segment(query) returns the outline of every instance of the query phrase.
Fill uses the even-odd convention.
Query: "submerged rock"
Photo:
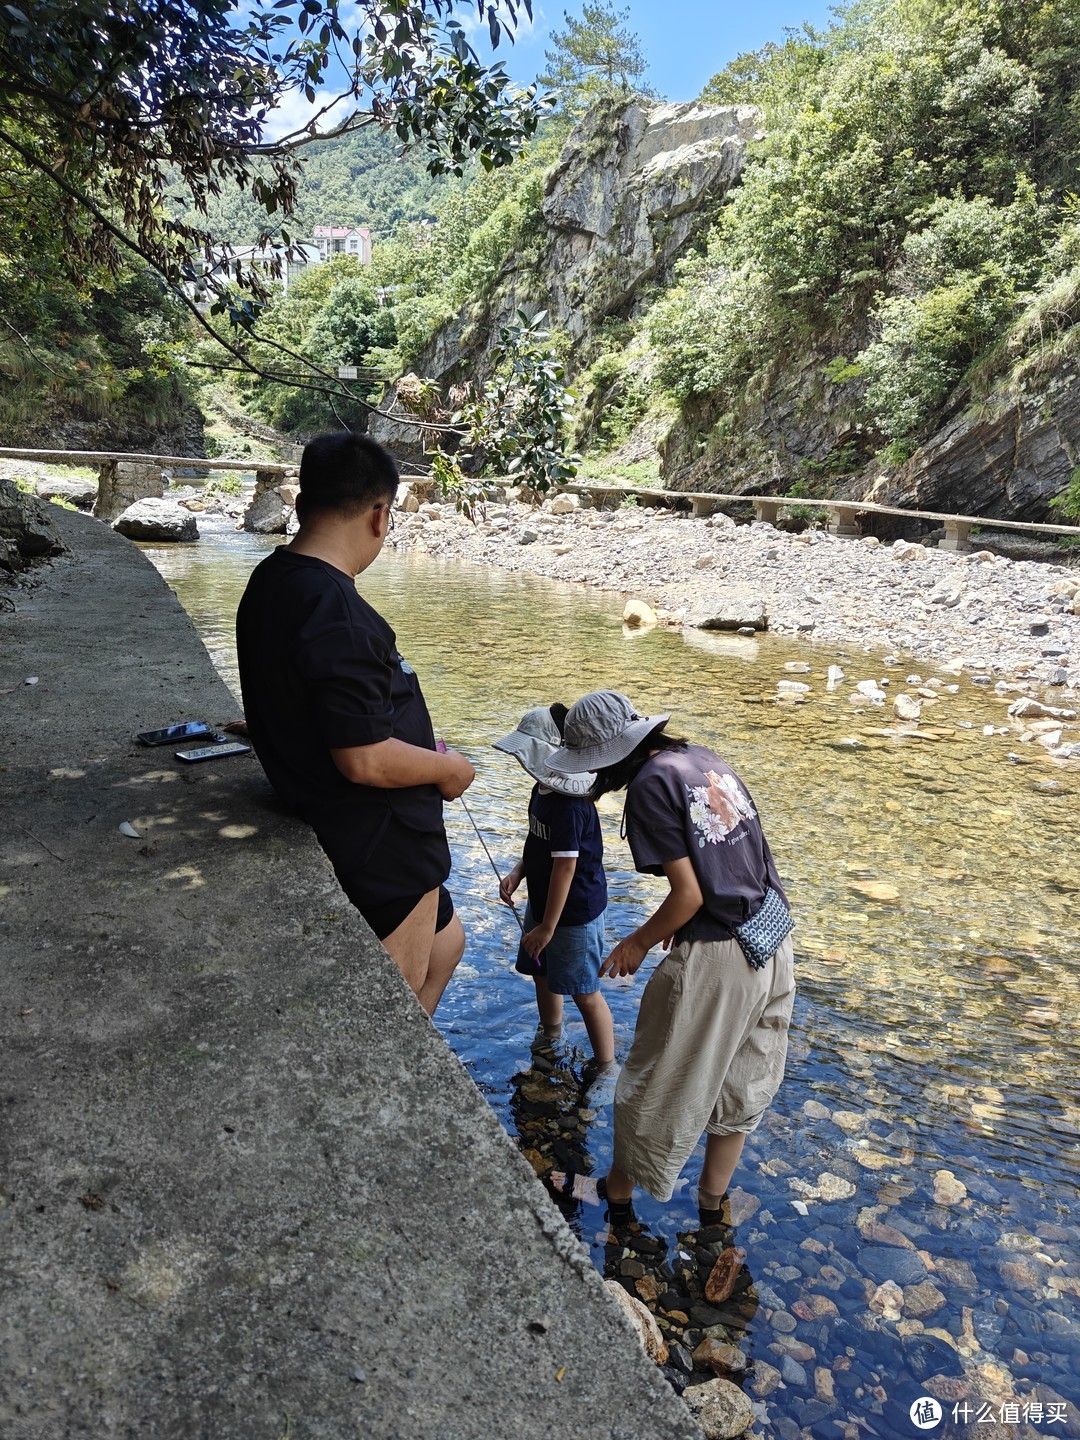
[[[746,1252],[738,1247],[728,1247],[716,1260],[705,1286],[705,1298],[714,1305],[721,1304],[730,1297],[734,1290],[740,1275],[744,1273]]]
[[[708,1440],[732,1440],[744,1434],[754,1420],[753,1404],[738,1386],[729,1381],[719,1378],[702,1384],[686,1387],[681,1396]]]

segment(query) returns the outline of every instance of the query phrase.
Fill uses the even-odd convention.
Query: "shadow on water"
[[[396,628],[401,649],[420,675],[438,733],[470,754],[479,774],[468,800],[491,851],[507,869],[519,852],[529,779],[490,745],[530,707],[605,686],[624,690],[646,711],[672,710],[678,732],[715,744],[751,787],[795,905],[799,988],[787,1079],[776,1104],[746,1146],[730,1233],[699,1235],[692,1193],[699,1157],[692,1159],[670,1204],[637,1199],[640,1233],[612,1238],[599,1208],[563,1207],[600,1269],[646,1300],[675,1349],[668,1373],[681,1386],[694,1349],[713,1341],[714,1370],[743,1384],[770,1436],[864,1434],[914,1435],[907,1406],[922,1393],[939,1397],[945,1433],[986,1433],[987,1403],[1011,1434],[1079,1434],[1080,1350],[1077,1182],[1080,1171],[1080,1056],[1076,995],[1080,956],[1080,882],[1076,846],[1080,776],[1011,736],[983,735],[983,726],[1005,724],[1004,701],[958,677],[938,676],[941,700],[926,707],[917,737],[896,734],[889,711],[852,705],[854,682],[889,675],[900,689],[910,666],[884,672],[878,658],[786,643],[659,631],[625,638],[617,598],[523,577],[386,553],[359,586]],[[583,1092],[586,1032],[570,1005],[561,1044],[537,1066],[529,1052],[536,1021],[530,982],[512,971],[517,931],[460,805],[446,809],[455,862],[452,888],[470,943],[438,1015],[438,1025],[538,1173],[566,1163],[602,1175],[611,1158],[611,1091]],[[248,572],[273,542],[228,532],[191,547],[148,551],[194,618],[216,663],[235,689],[232,618]],[[663,888],[633,872],[619,832],[619,800],[601,802],[611,895],[607,926],[612,944],[655,907]],[[656,953],[636,980],[607,984],[620,1056],[629,1048],[640,991]],[[774,703],[785,662],[809,663],[807,703]],[[726,1297],[709,1300],[706,1285],[733,1244],[746,1253]],[[830,694],[824,671],[842,664],[847,680]]]

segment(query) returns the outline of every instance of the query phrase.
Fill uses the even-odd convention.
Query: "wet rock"
[[[811,1099],[804,1102],[802,1109],[803,1114],[812,1119],[829,1119],[832,1114],[829,1108],[820,1102]]]
[[[999,1260],[995,1267],[1002,1283],[1010,1289],[1022,1292],[1040,1291],[1046,1284],[1050,1273],[1049,1267],[1043,1262],[1030,1255],[1018,1255],[1012,1258]]]
[[[776,1367],[761,1359],[755,1359],[751,1387],[754,1394],[760,1398],[765,1398],[774,1392],[782,1382],[781,1372]]]
[[[644,600],[632,599],[626,603],[622,617],[624,623],[635,628],[651,628],[657,624],[657,614]]]
[[[814,1376],[815,1395],[818,1399],[825,1402],[831,1407],[835,1400],[835,1378],[831,1370],[823,1366],[815,1367]]]
[[[659,1292],[659,1284],[654,1276],[647,1274],[635,1281],[635,1289],[639,1298],[647,1305],[657,1301]]]
[[[669,1346],[669,1365],[679,1372],[687,1376],[691,1375],[693,1371],[693,1361],[690,1353],[682,1344],[674,1343]]]
[[[831,1116],[833,1123],[848,1134],[854,1134],[866,1129],[868,1124],[867,1117],[863,1112],[836,1110]]]
[[[903,1288],[903,1307],[905,1314],[917,1318],[924,1318],[936,1313],[946,1304],[946,1296],[929,1280],[916,1285]]]
[[[917,1285],[928,1279],[927,1267],[916,1251],[883,1246],[867,1246],[858,1252],[857,1262],[861,1270],[879,1283],[891,1282],[899,1287]]]
[[[900,1319],[902,1311],[903,1299],[903,1291],[895,1282],[888,1280],[878,1286],[869,1300],[869,1308],[881,1314],[884,1319],[895,1321]]]
[[[901,1338],[902,1351],[907,1367],[914,1378],[920,1382],[933,1375],[960,1376],[964,1373],[962,1360],[954,1346],[938,1336],[925,1333],[906,1335]]]
[[[871,1244],[889,1246],[894,1246],[905,1249],[915,1249],[914,1242],[894,1226],[876,1221],[872,1221],[859,1227],[862,1238]]]
[[[784,1310],[780,1310],[772,1315],[769,1322],[773,1330],[781,1334],[792,1334],[797,1327],[797,1321],[793,1315]]]
[[[731,1247],[724,1250],[713,1266],[705,1285],[705,1298],[714,1305],[721,1304],[731,1296],[741,1276],[745,1274],[746,1252],[738,1247]]]
[[[699,1385],[688,1386],[681,1395],[708,1440],[734,1440],[749,1428],[754,1418],[752,1403],[738,1386],[724,1379],[718,1378]]]
[[[921,717],[922,706],[919,699],[909,694],[901,692],[895,697],[893,703],[893,712],[897,719],[909,721],[916,721]]]
[[[782,1380],[789,1385],[805,1387],[808,1383],[807,1373],[804,1367],[789,1355],[781,1356],[779,1369]]]
[[[181,507],[177,502],[160,498],[148,497],[137,501],[126,509],[113,523],[113,529],[130,539],[166,543],[185,543],[197,541],[199,536],[195,515]]]
[[[722,1375],[740,1374],[749,1368],[750,1362],[748,1358],[736,1345],[721,1343],[718,1339],[709,1337],[703,1340],[695,1349],[692,1356],[695,1367],[701,1369],[711,1369],[716,1373]]]
[[[967,1197],[967,1190],[964,1184],[956,1178],[952,1171],[946,1169],[942,1169],[935,1172],[933,1184],[933,1197],[936,1204],[948,1206],[961,1204]]]
[[[831,1202],[851,1198],[856,1192],[856,1187],[852,1182],[829,1172],[824,1172],[819,1175],[817,1185],[819,1196],[822,1200]]]
[[[737,1227],[753,1217],[760,1208],[761,1202],[759,1198],[737,1187],[729,1191],[729,1208],[730,1222],[733,1227]]]
[[[814,1294],[794,1303],[791,1308],[793,1313],[801,1320],[810,1321],[836,1317],[839,1313],[836,1304],[826,1296],[818,1294]]]
[[[605,1280],[604,1285],[635,1331],[644,1352],[659,1366],[668,1361],[668,1347],[656,1320],[640,1300],[630,1295],[616,1280]]]

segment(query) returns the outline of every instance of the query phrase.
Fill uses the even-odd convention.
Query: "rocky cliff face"
[[[108,415],[99,418],[59,417],[54,413],[43,414],[36,420],[0,433],[0,445],[21,448],[103,451],[201,456],[205,454],[204,417],[194,405],[186,404],[171,422],[161,425],[147,425],[136,412]]]
[[[837,383],[829,378],[829,361],[861,350],[869,339],[865,317],[823,349],[811,341],[760,378],[732,411],[707,397],[645,420],[615,456],[617,460],[660,459],[664,484],[673,489],[737,492],[787,491],[794,481],[805,481],[810,495],[838,494],[915,508],[1044,521],[1061,520],[1049,505],[1080,465],[1080,362],[1061,359],[1026,386],[1004,378],[994,393],[975,404],[963,390],[954,395],[941,427],[903,467],[885,470],[873,457],[885,440],[866,429],[858,379]],[[572,383],[610,342],[610,322],[639,317],[692,239],[714,220],[723,198],[741,179],[749,145],[761,136],[759,113],[754,108],[651,104],[637,100],[625,105],[598,107],[574,130],[546,184],[538,259],[511,257],[482,305],[442,328],[416,368],[444,385],[484,378],[498,328],[519,308],[548,310],[551,325],[571,340],[567,367]],[[377,418],[371,432],[405,459],[418,455],[415,429]],[[585,449],[615,391],[582,395],[586,424],[576,443]],[[647,372],[651,363],[639,336],[634,366]]]
[[[526,266],[512,255],[483,305],[480,319],[461,316],[443,327],[418,361],[416,371],[444,384],[483,377],[499,326],[512,318],[516,308],[547,309],[551,325],[569,337],[573,347],[569,368],[571,375],[591,361],[604,320],[634,314],[649,283],[664,275],[694,234],[709,223],[725,193],[740,180],[748,145],[761,135],[758,111],[751,107],[717,107],[698,104],[658,105],[637,100],[625,105],[596,107],[572,134],[546,184],[539,260]],[[372,435],[406,457],[415,447],[415,431],[377,417],[371,423]]]
[[[598,110],[573,134],[548,182],[542,211],[549,235],[545,266],[548,304],[553,320],[579,342],[606,316],[632,311],[643,286],[665,270],[697,229],[712,215],[717,200],[740,179],[748,143],[761,136],[758,112],[750,107],[714,107],[695,104],[653,106],[636,102],[618,110]]]
[[[1067,486],[1080,461],[1080,364],[1066,359],[1036,383],[1018,387],[1005,381],[985,403],[967,407],[944,424],[899,471],[872,476],[852,486],[853,495],[906,507],[1036,521],[1062,521],[1048,503]]]

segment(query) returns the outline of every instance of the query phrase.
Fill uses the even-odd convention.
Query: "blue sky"
[[[706,82],[738,54],[784,38],[785,27],[798,27],[805,21],[819,28],[830,22],[832,5],[824,0],[715,0],[614,0],[616,10],[629,10],[627,25],[638,35],[650,66],[649,83],[669,100],[680,101],[696,98]],[[550,31],[564,29],[564,11],[580,18],[582,0],[534,0],[534,21],[529,33],[524,33],[514,46],[500,45],[498,54],[515,80],[528,81],[544,68],[544,50],[550,46]]]
[[[616,11],[629,11],[625,25],[638,36],[649,65],[647,83],[672,102],[696,99],[707,81],[740,53],[758,49],[770,41],[783,42],[785,29],[807,23],[822,29],[831,21],[834,0],[701,0],[613,0]],[[472,0],[457,0],[453,16],[462,24],[482,60],[500,59],[513,80],[526,85],[544,70],[552,30],[565,30],[564,13],[580,18],[583,0],[534,0],[531,25],[523,15],[516,44],[502,43],[492,56],[486,24],[479,23]],[[314,113],[301,94],[293,91],[278,108],[267,128],[270,135],[280,136],[308,123]],[[332,78],[313,109],[318,113],[335,92]],[[337,109],[319,124],[321,130],[343,118]]]

